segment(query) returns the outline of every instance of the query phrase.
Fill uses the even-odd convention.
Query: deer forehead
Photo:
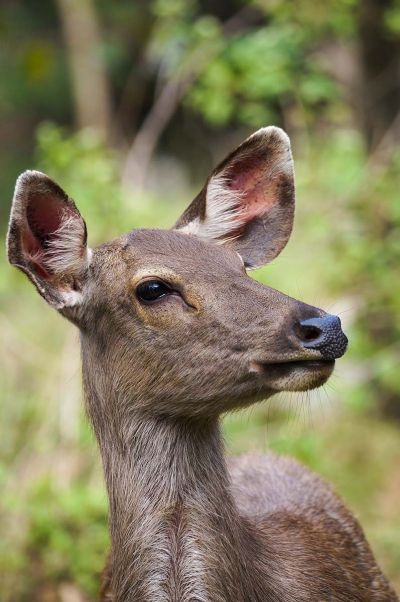
[[[195,236],[172,230],[141,229],[132,231],[116,240],[96,248],[93,255],[93,263],[105,267],[106,272],[112,277],[117,274],[110,264],[115,264],[115,269],[119,270],[119,266],[123,266],[126,276],[132,282],[137,282],[142,278],[153,276],[168,279],[177,280],[183,284],[186,280],[193,282],[197,278],[201,279],[218,276],[225,277],[230,273],[237,275],[244,274],[243,262],[238,254],[227,246],[216,246]]]

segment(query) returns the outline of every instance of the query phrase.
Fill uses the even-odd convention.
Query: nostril
[[[295,333],[299,339],[305,342],[311,342],[316,340],[320,337],[322,333],[321,329],[314,325],[308,324],[304,324],[299,322],[294,326]]]

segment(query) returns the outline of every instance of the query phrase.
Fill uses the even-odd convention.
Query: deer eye
[[[136,295],[140,301],[146,303],[150,303],[159,299],[173,292],[169,286],[163,282],[158,280],[149,280],[139,284],[136,289]]]

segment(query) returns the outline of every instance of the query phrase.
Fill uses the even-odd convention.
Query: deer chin
[[[333,372],[335,360],[312,359],[314,360],[303,360],[273,363],[266,363],[252,362],[250,366],[250,371],[256,373],[271,390],[278,391],[305,391],[320,387],[326,382]]]

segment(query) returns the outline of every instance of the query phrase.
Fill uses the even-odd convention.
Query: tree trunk
[[[386,143],[392,145],[400,143],[400,121],[397,117],[400,109],[400,38],[390,31],[387,25],[386,18],[387,12],[394,5],[393,0],[361,0],[358,19],[360,46],[361,72],[362,77],[359,102],[361,123],[368,150],[373,152],[386,135]]]
[[[111,125],[111,107],[110,94],[107,76],[101,56],[101,37],[95,8],[93,0],[57,0],[58,9],[60,14],[70,69],[73,91],[77,126],[80,128],[91,127],[99,131],[108,139]]]

